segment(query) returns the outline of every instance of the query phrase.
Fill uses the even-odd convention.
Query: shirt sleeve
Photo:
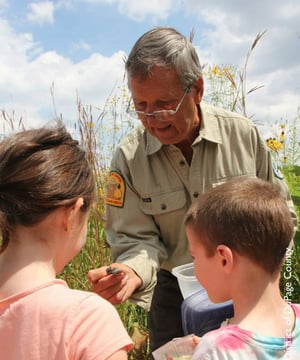
[[[73,310],[70,315],[70,335],[68,347],[71,359],[83,359],[94,360],[105,359],[120,349],[124,349],[128,351],[132,348],[133,343],[126,330],[122,322],[116,309],[110,303],[99,296],[94,294],[90,294],[81,301]]]
[[[220,360],[227,359],[227,358],[226,354],[222,354],[222,351],[217,350],[215,342],[214,337],[206,335],[206,336],[201,339],[194,352],[192,358],[192,360]],[[229,358],[231,359],[233,360],[233,358]]]
[[[227,332],[226,327],[209,332],[203,336],[196,348],[193,354],[192,360],[238,360],[244,359],[251,360],[266,358],[257,356],[253,350],[247,344],[250,340],[242,335],[240,337],[237,330],[237,334],[235,334],[231,331]]]
[[[130,299],[147,310],[150,306],[152,291],[156,283],[156,273],[159,268],[161,260],[167,257],[166,250],[160,238],[160,231],[158,227],[155,223],[152,216],[142,211],[140,203],[141,199],[140,195],[134,190],[131,179],[131,175],[128,169],[126,160],[120,148],[115,153],[110,169],[120,175],[124,184],[124,199],[121,207],[106,204],[106,230],[107,240],[111,247],[112,256],[114,261],[120,262],[129,266],[139,275],[142,280],[142,286],[133,295]]]

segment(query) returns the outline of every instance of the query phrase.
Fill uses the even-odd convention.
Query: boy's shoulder
[[[210,360],[218,359],[225,354],[230,354],[230,359],[237,359],[246,358],[250,360],[249,353],[253,354],[253,359],[262,358],[269,358],[270,349],[276,349],[276,355],[274,352],[271,359],[282,358],[282,354],[286,352],[286,338],[280,338],[263,336],[241,328],[235,325],[227,325],[219,327],[220,328],[207,333],[203,336],[194,353],[193,360],[200,358],[206,354],[210,354]],[[290,352],[291,356],[290,359],[299,359],[300,337],[300,304],[291,304],[296,317],[296,323],[293,335],[293,339]]]
[[[299,318],[300,318],[300,304],[291,304],[292,307],[294,311],[296,317]]]

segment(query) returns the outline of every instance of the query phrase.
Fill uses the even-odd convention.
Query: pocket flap
[[[142,211],[146,214],[150,215],[154,215],[161,214],[180,209],[186,204],[186,198],[184,190],[177,191],[173,191],[168,193],[158,194],[143,197],[140,202],[140,207]]]

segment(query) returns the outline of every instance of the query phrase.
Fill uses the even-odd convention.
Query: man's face
[[[175,144],[188,143],[191,145],[195,137],[199,124],[198,104],[201,100],[202,94],[202,90],[200,96],[196,86],[191,86],[190,91],[185,94],[184,90],[174,70],[160,67],[154,67],[151,72],[150,76],[142,80],[138,77],[129,79],[129,85],[132,95],[133,102],[136,110],[151,114],[155,111],[164,110],[176,110],[179,103],[180,105],[176,114],[165,116],[163,120],[150,115],[139,117],[148,132],[159,140],[163,144]]]

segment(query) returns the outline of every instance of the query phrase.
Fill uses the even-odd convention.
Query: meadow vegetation
[[[129,100],[129,96],[125,84],[114,89],[102,109],[82,105],[81,100],[77,99],[78,119],[72,126],[71,130],[78,138],[86,150],[97,181],[97,195],[96,202],[91,211],[88,227],[87,243],[82,250],[64,269],[59,277],[65,280],[71,288],[91,290],[85,274],[91,269],[110,264],[111,260],[110,248],[106,241],[105,230],[105,188],[110,159],[120,139],[135,125],[126,115],[125,110]],[[246,85],[246,72],[249,56],[264,33],[257,35],[247,55],[243,68],[239,71],[230,65],[222,66],[205,66],[204,71],[206,90],[205,101],[247,115],[246,108],[246,97],[252,92],[258,90],[260,86],[247,90]],[[300,217],[300,108],[293,119],[283,120],[278,118],[276,132],[273,137],[266,139],[272,155],[284,174],[292,196],[299,218]],[[134,340],[135,346],[130,355],[130,359],[150,359],[148,336],[148,314],[141,308],[128,301],[116,307],[128,331]],[[295,238],[295,244],[292,256],[292,263],[288,269],[291,274],[292,290],[290,298],[292,302],[300,303],[300,233],[298,229]],[[9,114],[4,110],[0,110],[0,135],[14,130],[23,129],[22,119],[16,119],[15,114]],[[281,287],[284,295],[287,280],[282,276]],[[63,121],[63,116],[58,117]],[[283,267],[283,272],[287,270]]]

